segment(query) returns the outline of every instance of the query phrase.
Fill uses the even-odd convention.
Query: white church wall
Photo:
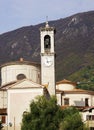
[[[14,129],[14,122],[17,129],[18,130],[20,130],[22,119],[23,112],[26,111],[28,112],[29,110],[29,106],[32,100],[36,98],[35,97],[39,95],[43,95],[43,89],[41,88],[34,88],[30,89],[12,89],[10,90],[9,88],[8,93],[8,124],[11,122]],[[15,123],[14,121],[15,118]]]
[[[0,91],[0,109],[7,108],[7,91],[2,91],[4,90]]]

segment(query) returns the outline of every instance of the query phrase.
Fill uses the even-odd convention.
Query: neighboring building
[[[70,106],[83,107],[94,106],[94,91],[90,91],[79,89],[77,88],[77,84],[70,81],[64,79],[64,80],[57,82],[56,87],[56,93],[58,101],[58,104],[62,106]]]
[[[75,106],[79,108],[84,109],[91,106],[94,106],[94,92],[92,91],[88,91],[80,89],[77,89],[77,84],[70,81],[66,80],[65,79],[56,83],[55,82],[55,54],[54,45],[55,47],[54,38],[55,30],[54,28],[49,26],[47,21],[46,26],[40,29],[41,49],[41,66],[40,64],[27,61],[24,61],[21,57],[20,61],[17,61],[4,64],[1,67],[1,79],[0,100],[0,119],[3,123],[5,127],[4,126],[4,130],[19,130],[21,129],[21,125],[23,113],[28,112],[30,103],[33,99],[34,101],[36,97],[40,95],[44,95],[49,98],[49,95],[56,95],[59,106],[60,105],[63,107],[71,106]]]
[[[94,130],[94,106],[90,106],[92,107],[85,108],[82,112],[81,115],[82,113],[82,117],[83,121],[87,126],[88,128],[89,126],[90,130]]]
[[[94,130],[94,91],[83,90],[78,88],[77,89],[77,84],[73,82],[69,81],[65,79],[64,80],[57,82],[56,87],[56,93],[58,104],[62,106],[62,108],[65,108],[69,106],[74,106],[79,109],[82,117],[83,122],[91,129],[89,130]]]

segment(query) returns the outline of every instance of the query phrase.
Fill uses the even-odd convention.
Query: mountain
[[[76,14],[74,15],[63,19],[61,18],[57,20],[51,21],[49,21],[49,25],[54,27],[56,28],[55,41],[56,61],[56,77],[57,81],[66,78],[70,77],[70,75],[72,75],[76,72],[84,68],[85,67],[94,65],[94,11],[89,11],[91,12],[87,12]],[[0,64],[2,64],[6,62],[19,60],[21,56],[22,57],[26,60],[37,62],[40,62],[40,33],[39,31],[40,27],[46,26],[45,25],[45,23],[42,23],[37,25],[31,26],[23,27],[10,32],[5,33],[0,35]]]

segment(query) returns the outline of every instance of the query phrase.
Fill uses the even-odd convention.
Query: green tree
[[[0,123],[0,130],[2,130],[3,126],[1,120]]]
[[[60,130],[88,130],[88,128],[86,128],[82,121],[81,116],[79,113],[79,111],[74,107],[70,107],[66,109],[62,112],[64,112],[64,116],[63,120],[60,125]]]
[[[55,97],[53,97],[48,100],[43,96],[42,97],[38,97],[36,101],[32,101],[30,107],[30,112],[23,115],[22,126],[22,128],[20,129],[25,130],[39,130],[37,129],[42,130],[58,130],[59,128],[59,123],[61,122],[63,115],[63,113],[61,107],[57,105],[57,102]]]
[[[38,97],[36,101],[32,101],[30,105],[30,112],[24,113],[23,116],[21,130],[84,130],[84,129],[83,125],[84,126],[82,122],[81,117],[79,114],[78,109],[77,111],[74,107],[70,107],[68,108],[63,110],[58,104],[57,106],[57,102],[56,97],[51,97],[48,101],[43,95],[42,97]]]

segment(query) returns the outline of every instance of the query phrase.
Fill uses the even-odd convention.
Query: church
[[[6,63],[1,66],[1,77],[0,98],[0,122],[1,120],[4,126],[3,130],[21,130],[21,125],[23,113],[29,111],[29,106],[32,100],[33,100],[38,96],[40,96],[46,94],[51,96],[52,95],[56,95],[57,99],[57,103],[63,108],[67,107],[68,106],[75,106],[79,108],[89,108],[94,106],[94,92],[80,89],[77,88],[77,83],[72,82],[65,79],[56,83],[55,76],[55,49],[55,43],[54,39],[55,35],[55,28],[49,26],[48,22],[47,21],[45,27],[41,27],[40,30],[40,38],[41,50],[40,54],[41,58],[41,64],[36,63],[28,61],[24,61],[23,57],[18,61]],[[83,121],[85,121],[87,116],[88,115],[84,115]]]

